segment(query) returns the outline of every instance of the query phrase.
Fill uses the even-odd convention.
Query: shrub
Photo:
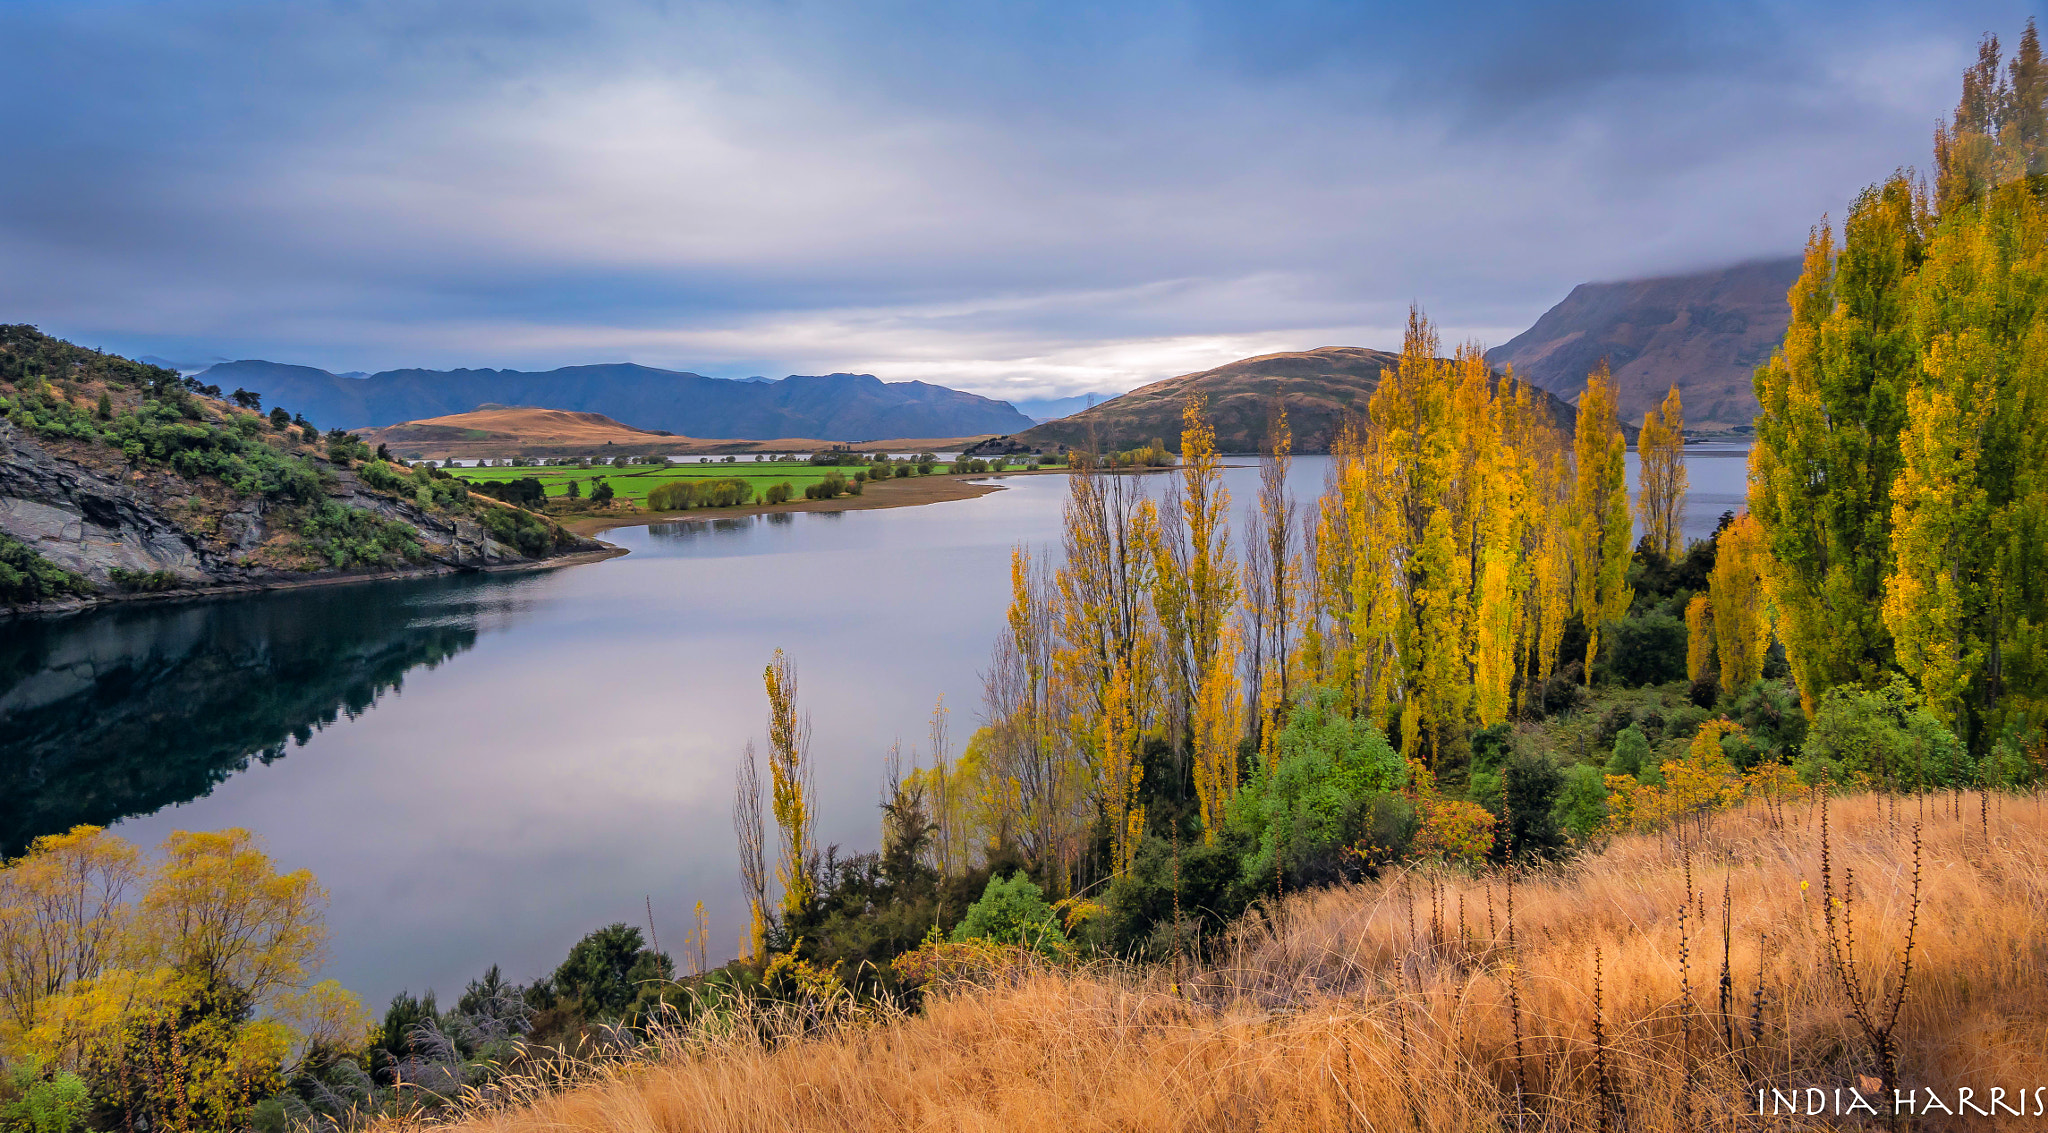
[[[1042,890],[1020,871],[1007,879],[996,876],[991,877],[981,897],[970,907],[951,935],[955,943],[979,938],[996,943],[1028,946],[1049,955],[1056,955],[1067,939],[1052,908],[1044,901]]]
[[[1640,780],[1656,775],[1656,766],[1647,737],[1638,726],[1631,724],[1617,735],[1610,757],[1605,766],[1605,774],[1633,776]]]
[[[27,545],[0,531],[0,604],[19,605],[72,595],[86,595],[96,592],[93,584],[83,576],[52,563]]]
[[[523,477],[506,481],[477,481],[472,486],[473,490],[498,500],[524,508],[537,509],[544,506],[546,495],[544,485],[535,477]]]
[[[743,479],[729,477],[694,482],[686,480],[679,480],[658,486],[649,493],[648,506],[656,511],[686,510],[692,507],[723,507],[740,506],[752,501],[752,487]]]
[[[515,548],[527,557],[541,557],[564,535],[560,529],[528,511],[512,508],[484,508],[480,518],[490,535],[499,542]]]
[[[1605,826],[1607,819],[1607,792],[1604,776],[1600,767],[1582,764],[1566,769],[1563,787],[1553,808],[1554,820],[1567,831],[1575,841],[1584,842]]]
[[[358,474],[361,481],[374,489],[385,491],[400,491],[406,487],[407,480],[396,471],[389,463],[379,460],[364,465]]]
[[[1243,866],[1248,884],[1273,876],[1277,854],[1282,868],[1327,867],[1334,852],[1368,834],[1378,846],[1406,845],[1413,814],[1400,799],[1387,794],[1406,782],[1407,764],[1372,724],[1352,719],[1342,711],[1335,690],[1316,689],[1295,706],[1282,730],[1273,738],[1278,763],[1268,775],[1261,767],[1231,801],[1227,819],[1231,831],[1256,847]]]
[[[1653,613],[1606,624],[1603,633],[1603,676],[1608,680],[1630,688],[1685,679],[1687,632],[1683,620],[1666,613]]]
[[[791,499],[793,490],[791,485],[787,480],[773,485],[766,489],[763,496],[765,502],[772,505],[786,503]]]
[[[390,566],[423,558],[424,553],[418,541],[416,530],[406,524],[387,520],[367,510],[344,506],[331,501],[324,501],[308,511],[295,527],[308,549],[326,558],[337,570],[357,566]]]
[[[1547,753],[1521,752],[1506,762],[1501,773],[1501,798],[1508,827],[1508,844],[1499,848],[1499,852],[1519,857],[1557,857],[1567,845],[1553,812],[1565,782],[1565,773]]]
[[[181,580],[168,570],[136,571],[116,567],[109,569],[109,577],[116,587],[126,592],[159,592],[175,588]]]
[[[1888,684],[1871,691],[1843,685],[1823,693],[1796,768],[1803,783],[1887,784],[1904,791],[1974,785],[1977,770],[1960,742],[1922,703],[1903,677],[1894,676]]]

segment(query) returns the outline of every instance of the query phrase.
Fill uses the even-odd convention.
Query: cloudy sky
[[[448,0],[1,0],[0,318],[134,355],[268,358],[354,371],[410,365],[546,367],[623,359],[723,376],[855,370],[1021,398],[1118,389],[1255,353],[1329,345],[1395,346],[1406,305],[1418,301],[1454,335],[1499,344],[1582,281],[1662,273],[1796,251],[1809,226],[1895,166],[1922,162],[1981,32],[2013,38],[2037,4],[1331,4],[1301,0],[1142,2],[452,2]]]

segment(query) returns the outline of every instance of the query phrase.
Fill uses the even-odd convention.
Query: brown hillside
[[[1521,335],[1487,353],[1494,366],[1512,365],[1517,375],[1565,399],[1576,399],[1589,372],[1604,356],[1609,362],[1619,385],[1619,411],[1624,421],[1636,423],[1675,385],[1680,389],[1690,427],[1727,428],[1749,425],[1758,408],[1751,377],[1781,341],[1790,317],[1787,292],[1797,277],[1802,261],[1796,257],[1747,263],[1715,271],[1651,279],[1580,285]]]
[[[1098,445],[1104,449],[1125,449],[1160,439],[1177,448],[1182,409],[1189,395],[1206,395],[1221,451],[1256,452],[1265,446],[1271,409],[1276,397],[1285,405],[1297,453],[1325,453],[1346,413],[1363,415],[1382,371],[1398,364],[1397,354],[1355,347],[1328,347],[1308,351],[1268,354],[1152,383],[1073,416],[1042,424],[1013,437],[1014,444],[1036,448]],[[1546,394],[1559,423],[1568,426],[1572,418],[1571,406]]]
[[[482,449],[503,449],[510,445],[521,449],[582,448],[609,445],[687,444],[689,439],[629,426],[598,413],[527,407],[487,407],[464,413],[414,421],[361,432],[367,444],[385,444],[402,455],[434,456],[438,451],[452,456],[491,455]]]

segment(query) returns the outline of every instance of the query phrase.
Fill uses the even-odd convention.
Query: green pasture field
[[[755,462],[745,458],[728,465],[715,460],[710,464],[631,465],[624,467],[462,467],[446,469],[452,475],[471,481],[508,481],[530,477],[540,481],[549,497],[565,497],[571,479],[580,483],[582,496],[587,498],[600,477],[611,485],[616,497],[644,505],[651,489],[677,480],[742,479],[754,488],[757,497],[773,484],[788,481],[796,498],[801,500],[803,489],[835,472],[849,481],[860,466],[817,466],[802,462]],[[942,474],[947,465],[941,464],[934,469],[934,475]]]

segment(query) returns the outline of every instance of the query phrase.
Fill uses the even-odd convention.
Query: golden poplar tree
[[[1772,637],[1766,620],[1762,573],[1766,554],[1762,528],[1747,512],[1720,532],[1714,570],[1710,577],[1711,616],[1722,691],[1733,694],[1759,679]]]
[[[1687,679],[1696,681],[1715,664],[1715,647],[1711,599],[1708,592],[1695,593],[1688,603],[1685,614],[1687,633]]]
[[[794,666],[779,648],[763,674],[769,703],[768,760],[771,779],[771,809],[779,834],[779,853],[776,876],[783,888],[782,905],[785,917],[799,916],[807,906],[814,890],[811,869],[813,823],[812,778],[809,756],[809,724],[796,712],[797,682]]]
[[[1646,412],[1637,443],[1640,465],[1637,513],[1645,542],[1665,558],[1675,560],[1683,553],[1682,519],[1687,476],[1683,461],[1684,423],[1681,395],[1674,384],[1659,407]]]
[[[1626,441],[1616,418],[1617,391],[1605,360],[1592,372],[1578,406],[1575,435],[1576,483],[1572,506],[1576,526],[1573,557],[1576,580],[1576,610],[1588,632],[1583,677],[1589,683],[1601,641],[1601,626],[1626,614],[1633,596],[1626,579],[1632,541],[1625,468]]]

